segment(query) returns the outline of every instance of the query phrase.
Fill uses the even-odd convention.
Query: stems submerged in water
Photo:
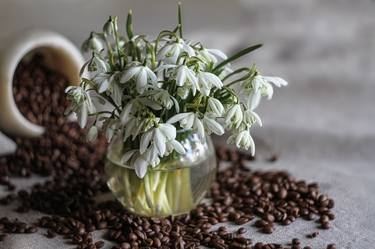
[[[135,174],[134,170],[117,166],[113,164],[106,165],[107,174],[116,176],[117,181],[109,182],[109,184],[112,184],[111,189],[115,190],[114,193],[117,196],[122,196],[120,200],[122,202],[132,211],[147,216],[167,216],[171,214],[180,214],[188,212],[194,208],[195,204],[191,187],[190,168],[183,168],[170,171],[154,171],[150,170],[142,180]]]

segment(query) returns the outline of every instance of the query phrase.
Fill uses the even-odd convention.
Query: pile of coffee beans
[[[104,239],[112,241],[117,244],[113,249],[139,248],[197,248],[204,246],[215,248],[292,249],[312,249],[308,246],[303,247],[297,237],[287,245],[276,243],[264,243],[253,241],[245,236],[250,225],[255,226],[260,232],[268,234],[283,227],[274,224],[289,225],[297,219],[314,220],[319,224],[316,228],[327,229],[335,217],[331,210],[334,206],[334,200],[320,192],[317,184],[294,179],[289,173],[281,171],[251,171],[245,164],[254,159],[243,153],[223,148],[217,148],[217,157],[219,162],[230,161],[231,166],[218,172],[217,181],[213,184],[210,197],[211,202],[201,204],[188,214],[175,217],[159,218],[140,217],[126,211],[118,202],[114,200],[96,203],[96,196],[109,193],[103,171],[103,159],[105,152],[105,141],[103,137],[94,143],[86,143],[84,133],[75,123],[71,123],[63,114],[66,104],[64,93],[67,82],[62,76],[43,67],[43,57],[37,56],[27,63],[21,63],[17,71],[14,84],[16,101],[22,113],[32,121],[45,126],[48,130],[41,138],[35,139],[15,138],[18,145],[16,155],[0,158],[0,184],[5,186],[10,191],[8,195],[1,198],[0,204],[18,203],[17,212],[37,210],[46,214],[33,224],[28,224],[15,220],[0,217],[0,241],[9,233],[35,233],[40,228],[46,229],[45,235],[49,238],[59,236],[81,248],[95,249],[104,247],[104,240],[94,241],[92,232],[98,230],[106,230]],[[51,179],[41,184],[36,184],[29,189],[16,191],[9,177],[14,176],[29,177],[32,173],[50,177]],[[228,222],[241,226],[235,231],[230,231],[219,223]],[[329,244],[326,248],[335,249],[335,244]],[[271,156],[270,162],[277,160],[277,156]]]

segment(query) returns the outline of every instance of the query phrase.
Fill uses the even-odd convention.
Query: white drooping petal
[[[200,72],[198,75],[198,86],[201,88],[201,92],[206,96],[208,96],[212,87],[214,86],[218,88],[221,88],[223,85],[220,79],[215,75],[211,73],[207,72]]]
[[[214,118],[212,118],[205,116],[203,120],[204,122],[204,123],[208,129],[209,130],[218,135],[223,135],[224,133],[224,129],[221,124],[217,122]]]
[[[169,140],[174,140],[176,137],[176,130],[175,126],[174,126],[170,124],[166,123],[167,124],[160,124],[159,127],[160,130],[165,137]]]
[[[135,171],[137,175],[139,178],[143,178],[146,175],[147,171],[148,164],[146,160],[145,160],[141,157],[140,157],[135,160],[134,165]]]
[[[120,119],[121,123],[125,125],[129,120],[130,114],[132,110],[133,106],[133,102],[131,102],[127,104],[123,110],[120,115]]]
[[[241,108],[239,104],[236,104],[229,110],[226,116],[225,123],[228,126],[232,126],[236,128],[237,128],[240,126],[243,119],[243,114]]]
[[[183,86],[186,81],[186,72],[187,67],[184,65],[180,67],[177,72],[176,80],[176,84],[179,86]]]
[[[125,125],[124,139],[122,140],[126,141],[129,137],[133,135],[133,131],[137,124],[137,120],[135,118],[131,118],[127,123],[126,127]]]
[[[261,93],[258,91],[253,93],[252,92],[249,96],[248,103],[248,109],[249,107],[252,111],[253,110],[259,105],[261,98]]]
[[[128,69],[122,76],[120,80],[120,83],[125,83],[127,82],[136,75],[140,71],[140,67],[132,67]]]
[[[100,58],[96,56],[94,56],[92,62],[96,65],[98,70],[103,72],[107,72],[109,71],[109,67],[108,63],[101,58]]]
[[[245,134],[245,131],[243,131],[239,133],[236,138],[235,143],[238,148],[241,148],[241,143],[243,138]]]
[[[283,79],[279,77],[263,76],[262,76],[265,81],[272,83],[276,86],[279,87],[288,85],[288,82]]]
[[[195,55],[195,52],[193,48],[189,45],[184,42],[180,43],[182,44],[182,49],[186,52],[187,52],[190,57]]]
[[[198,80],[193,70],[192,70],[188,68],[187,67],[186,74],[187,80],[193,85],[197,86],[198,84]]]
[[[143,93],[145,88],[147,84],[147,72],[145,68],[143,67],[142,67],[139,72],[137,78],[136,82],[136,86],[137,92],[142,94]]]
[[[252,111],[250,111],[251,114],[259,125],[260,126],[262,126],[262,122],[260,116],[256,113]]]
[[[220,60],[226,60],[228,58],[226,54],[225,54],[221,51],[217,49],[206,49],[208,52],[216,57]]]
[[[101,93],[105,92],[109,87],[110,83],[108,78],[106,77],[104,78],[102,78],[102,80],[99,84],[98,92]]]
[[[186,119],[181,121],[180,123],[183,128],[187,129],[191,129],[193,127],[195,119],[195,114],[191,112],[187,117]]]
[[[157,78],[156,74],[149,68],[148,67],[144,67],[147,73],[147,77],[149,78],[151,83],[155,85],[157,82],[158,81]]]
[[[255,143],[252,137],[251,136],[249,137],[250,141],[251,155],[254,156],[255,154]]]
[[[265,84],[266,84],[266,82],[261,75],[257,75],[257,77],[256,75],[252,81],[252,85],[254,90],[254,92],[256,92],[260,91],[261,87]]]
[[[215,115],[220,116],[224,113],[224,107],[221,102],[217,99],[212,97],[210,97],[208,101],[208,106],[209,108]]]
[[[271,99],[273,95],[273,86],[272,88],[271,83],[270,85],[269,83],[265,85],[265,89],[266,89],[265,91],[268,98],[269,99]]]
[[[180,121],[183,119],[184,119],[192,113],[180,113],[178,114],[177,114],[173,116],[169,119],[168,119],[166,123],[172,124]]]
[[[205,136],[205,134],[204,127],[201,121],[198,117],[195,117],[194,121],[194,125],[193,125],[196,130],[201,136],[203,139]]]
[[[87,106],[86,104],[82,104],[80,109],[78,113],[77,112],[77,116],[78,122],[80,127],[83,128],[85,127],[88,119],[88,113]]]
[[[204,76],[210,83],[210,84],[220,89],[223,85],[222,81],[217,76],[213,74],[208,72],[207,72],[202,73],[206,76]]]
[[[140,141],[140,148],[139,150],[140,154],[143,154],[147,149],[150,144],[151,140],[153,136],[153,131],[149,131],[143,134],[142,135]]]
[[[158,151],[155,145],[153,143],[149,148],[144,154],[146,159],[150,164],[153,167],[157,166],[160,162],[160,160],[158,156]]]
[[[131,150],[126,152],[125,152],[121,159],[121,163],[124,164],[128,162],[131,158],[137,151],[138,150]]]
[[[255,153],[255,144],[253,139],[250,134],[249,130],[244,130],[237,134],[237,135],[235,139],[235,143],[238,148],[247,149],[251,148],[251,154],[254,155]],[[230,142],[234,141],[233,140],[232,138],[231,141],[227,141]]]
[[[170,142],[175,151],[179,153],[180,154],[185,154],[186,152],[185,148],[181,145],[181,143],[175,140],[173,140],[169,142],[169,144]]]
[[[87,136],[87,140],[90,142],[96,140],[96,139],[98,136],[98,130],[96,126],[95,125],[91,127],[88,132]]]
[[[158,151],[160,156],[163,156],[165,154],[166,146],[166,141],[165,137],[160,130],[161,129],[156,128],[154,131],[154,138],[153,140],[156,147]]]

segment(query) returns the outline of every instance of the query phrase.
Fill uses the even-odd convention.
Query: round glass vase
[[[203,138],[196,133],[188,132],[178,134],[177,139],[185,149],[186,153],[182,155],[176,152],[172,152],[169,156],[162,158],[160,164],[153,168],[149,165],[147,173],[144,178],[139,178],[136,174],[134,169],[127,165],[121,164],[121,159],[126,147],[121,138],[114,139],[108,148],[105,170],[108,179],[107,183],[110,189],[122,205],[131,212],[144,216],[157,217],[173,216],[187,213],[197,206],[206,194],[215,178],[216,172],[216,159],[213,145],[210,136]]]

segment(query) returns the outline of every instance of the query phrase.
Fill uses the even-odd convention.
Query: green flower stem
[[[138,177],[132,169],[120,167],[115,165],[112,165],[107,168],[109,174],[118,176],[120,181],[116,181],[116,187],[117,191],[113,192],[116,196],[122,196],[122,200],[130,209],[130,211],[147,216],[153,216],[160,217],[167,216],[171,214],[185,213],[192,209],[194,206],[193,194],[191,189],[190,174],[190,169],[188,168],[177,169],[168,171],[162,171],[150,170],[143,179],[138,178]]]

